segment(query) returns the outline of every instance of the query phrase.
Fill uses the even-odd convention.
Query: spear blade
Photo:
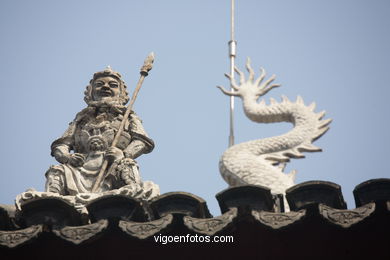
[[[152,69],[154,61],[154,52],[151,52],[147,57],[145,60],[143,65],[140,70],[141,75],[147,76],[149,71]]]

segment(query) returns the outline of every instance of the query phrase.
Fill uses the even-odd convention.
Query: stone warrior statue
[[[108,160],[108,166],[102,182],[95,192],[100,193],[117,189],[126,190],[126,194],[145,199],[149,199],[159,194],[159,189],[157,185],[151,182],[142,182],[139,173],[137,164],[134,159],[143,154],[151,152],[154,147],[154,143],[148,136],[143,127],[142,122],[132,110],[116,146],[110,147],[118,130],[126,109],[125,105],[129,99],[125,84],[120,75],[109,67],[103,71],[95,73],[85,91],[84,99],[88,106],[77,114],[62,137],[54,141],[51,146],[51,154],[61,164],[50,167],[46,173],[46,192],[56,193],[60,195],[69,195],[74,196],[80,193],[91,193],[104,161]]]

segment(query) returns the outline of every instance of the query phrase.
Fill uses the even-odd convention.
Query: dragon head
[[[264,81],[266,74],[263,68],[260,69],[261,73],[259,77],[255,80],[254,78],[255,74],[250,64],[250,58],[247,58],[246,68],[249,74],[248,79],[245,79],[245,74],[236,67],[235,68],[235,72],[239,75],[240,79],[239,86],[236,82],[232,75],[224,74],[231,82],[231,86],[234,91],[227,91],[223,86],[217,86],[223,93],[229,96],[238,96],[244,99],[247,98],[254,98],[257,100],[259,97],[264,95],[269,92],[272,88],[279,87],[281,84],[271,84],[275,79],[275,75],[272,75],[269,79]]]

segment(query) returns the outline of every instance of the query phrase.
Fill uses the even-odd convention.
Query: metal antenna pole
[[[231,39],[229,42],[229,47],[230,67],[230,72],[231,80],[235,79],[234,78],[235,59],[237,42],[235,41],[234,28],[234,13],[235,1],[231,0]],[[234,145],[234,96],[230,96],[230,128],[229,143],[229,147],[233,145]],[[231,85],[231,91],[234,92],[234,90]]]

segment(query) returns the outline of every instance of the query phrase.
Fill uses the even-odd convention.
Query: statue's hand
[[[117,160],[122,159],[124,156],[123,151],[116,147],[109,147],[107,151],[105,157],[106,155],[106,159],[110,162],[113,162]]]
[[[68,163],[70,158],[69,147],[65,145],[61,145],[57,147],[52,151],[52,154],[58,162],[63,164]]]
[[[69,154],[69,162],[68,160],[69,164],[70,164],[75,167],[78,167],[83,165],[85,161],[85,156],[83,154],[77,153],[73,153],[75,154]]]
[[[70,154],[63,154],[55,153],[54,155],[56,160],[60,163],[64,164],[68,162],[70,157]]]

